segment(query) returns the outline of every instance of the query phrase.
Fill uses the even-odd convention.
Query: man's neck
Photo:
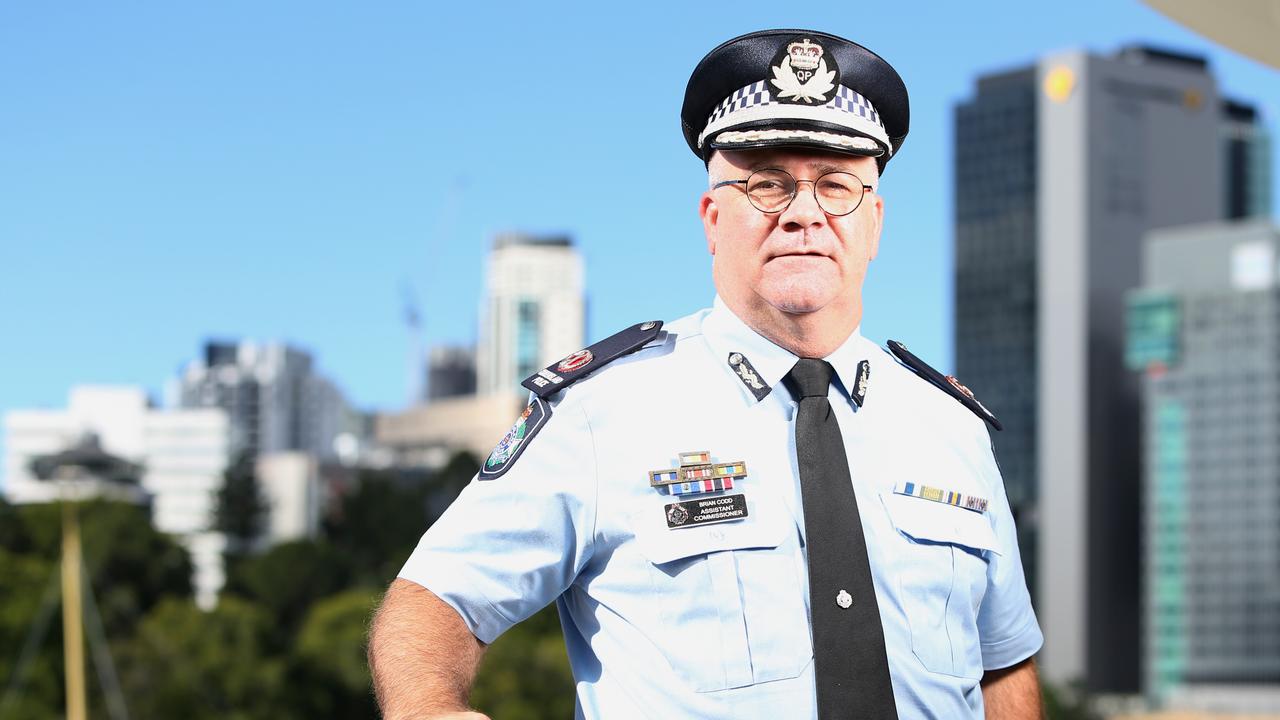
[[[851,307],[835,303],[820,310],[808,313],[787,313],[763,302],[757,307],[740,307],[730,298],[723,298],[725,305],[750,328],[773,343],[800,357],[815,358],[824,358],[840,347],[850,336],[860,323],[862,309],[860,299],[854,299]]]

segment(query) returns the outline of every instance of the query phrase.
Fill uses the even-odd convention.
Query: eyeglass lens
[[[846,215],[854,211],[862,200],[864,189],[861,179],[851,173],[839,171],[826,173],[811,181],[798,181],[789,173],[783,170],[769,168],[753,172],[748,178],[746,192],[749,199],[756,208],[767,213],[780,212],[789,206],[797,191],[798,182],[809,182],[812,186],[816,202],[823,211],[834,216]]]

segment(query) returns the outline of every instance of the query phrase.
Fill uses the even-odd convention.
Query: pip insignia
[[[779,102],[824,105],[831,100],[840,81],[839,70],[832,55],[827,54],[821,45],[806,38],[797,38],[779,52],[770,68],[772,75],[770,82],[775,97]]]
[[[970,390],[959,383],[955,378],[943,375],[906,349],[901,342],[891,340],[886,343],[889,350],[900,363],[935,386],[947,393],[988,423],[997,431],[1001,431],[1003,427],[996,417],[979,401]]]
[[[669,495],[683,495],[734,489],[734,483],[748,477],[745,462],[741,461],[722,463],[712,463],[709,450],[679,453],[679,467],[668,469],[649,471],[650,487],[665,488]]]

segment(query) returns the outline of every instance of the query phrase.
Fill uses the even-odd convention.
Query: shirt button
[[[848,609],[853,604],[853,600],[850,594],[845,590],[841,588],[836,598],[837,605],[843,609]]]
[[[723,531],[718,529],[710,532],[709,534],[711,539],[716,540],[723,540],[725,536]]]

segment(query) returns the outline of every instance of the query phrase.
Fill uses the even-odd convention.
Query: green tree
[[[284,652],[312,606],[320,599],[349,587],[352,575],[348,556],[336,550],[326,542],[300,540],[277,545],[260,554],[239,559],[228,567],[228,575],[224,593],[238,595],[259,605],[273,620],[269,636],[271,649],[278,652]]]
[[[64,699],[61,618],[57,579],[61,548],[61,508],[57,503],[16,507],[0,505],[0,615],[0,693],[8,686],[27,641],[39,638],[19,688],[22,697],[17,704],[0,709],[0,718],[53,717],[62,713]],[[79,507],[86,574],[109,640],[120,641],[132,636],[141,617],[165,598],[189,598],[191,567],[186,551],[173,540],[152,528],[148,508],[95,500]],[[90,703],[98,707],[93,716],[101,716],[102,694],[91,666],[89,670]],[[47,620],[42,638],[30,633],[42,616]]]
[[[153,529],[149,508],[108,501],[92,501],[81,504],[79,510],[85,566],[109,637],[130,632],[134,622],[165,596],[187,597],[191,595],[192,565],[187,551],[172,538]],[[11,551],[43,558],[56,563],[61,554],[61,507],[52,503],[17,507],[15,526],[7,533]]]
[[[406,482],[392,472],[362,471],[358,476],[356,489],[341,500],[335,512],[324,524],[324,536],[350,558],[351,567],[356,569],[355,584],[383,587],[393,579],[428,524],[427,493],[424,482]]]
[[[354,490],[341,499],[323,524],[323,534],[333,545],[349,555],[355,574],[352,584],[384,587],[393,579],[423,533],[449,505],[477,472],[480,463],[469,452],[459,452],[451,457],[444,467],[430,474],[412,471],[360,471]]]
[[[1055,686],[1042,681],[1042,686],[1047,720],[1101,720],[1101,716],[1091,709],[1088,695],[1084,688],[1082,683],[1072,683],[1065,687]]]
[[[575,690],[558,616],[554,606],[549,606],[506,632],[489,647],[482,662],[471,697],[471,705],[494,718],[542,718],[547,720],[572,717],[574,713]]]
[[[31,554],[19,554],[0,549],[0,676],[0,718],[7,720],[33,720],[59,716],[63,709],[63,685],[60,616],[56,602],[44,608],[49,598],[49,586],[58,568],[57,562]],[[18,667],[29,641],[38,641],[24,667]],[[36,626],[37,619],[43,614],[43,627]],[[31,634],[44,629],[44,638]]]
[[[248,553],[264,532],[269,515],[269,503],[262,493],[256,472],[254,455],[243,451],[224,473],[224,483],[217,492],[214,515],[214,528],[227,536],[229,555],[242,555]]]
[[[377,712],[372,693],[370,677],[366,660],[366,637],[370,615],[380,597],[380,592],[369,590],[350,590],[322,600],[312,607],[298,635],[291,665],[289,686],[293,691],[289,706],[302,710],[305,717],[377,718]]]
[[[267,632],[272,621],[268,613],[243,600],[228,596],[222,599],[215,610],[206,613],[189,601],[166,600],[151,611],[139,626],[136,636],[118,647],[121,681],[133,715],[142,718],[180,718],[184,720],[268,720],[294,716],[283,701],[284,662],[268,655],[265,650]]]

